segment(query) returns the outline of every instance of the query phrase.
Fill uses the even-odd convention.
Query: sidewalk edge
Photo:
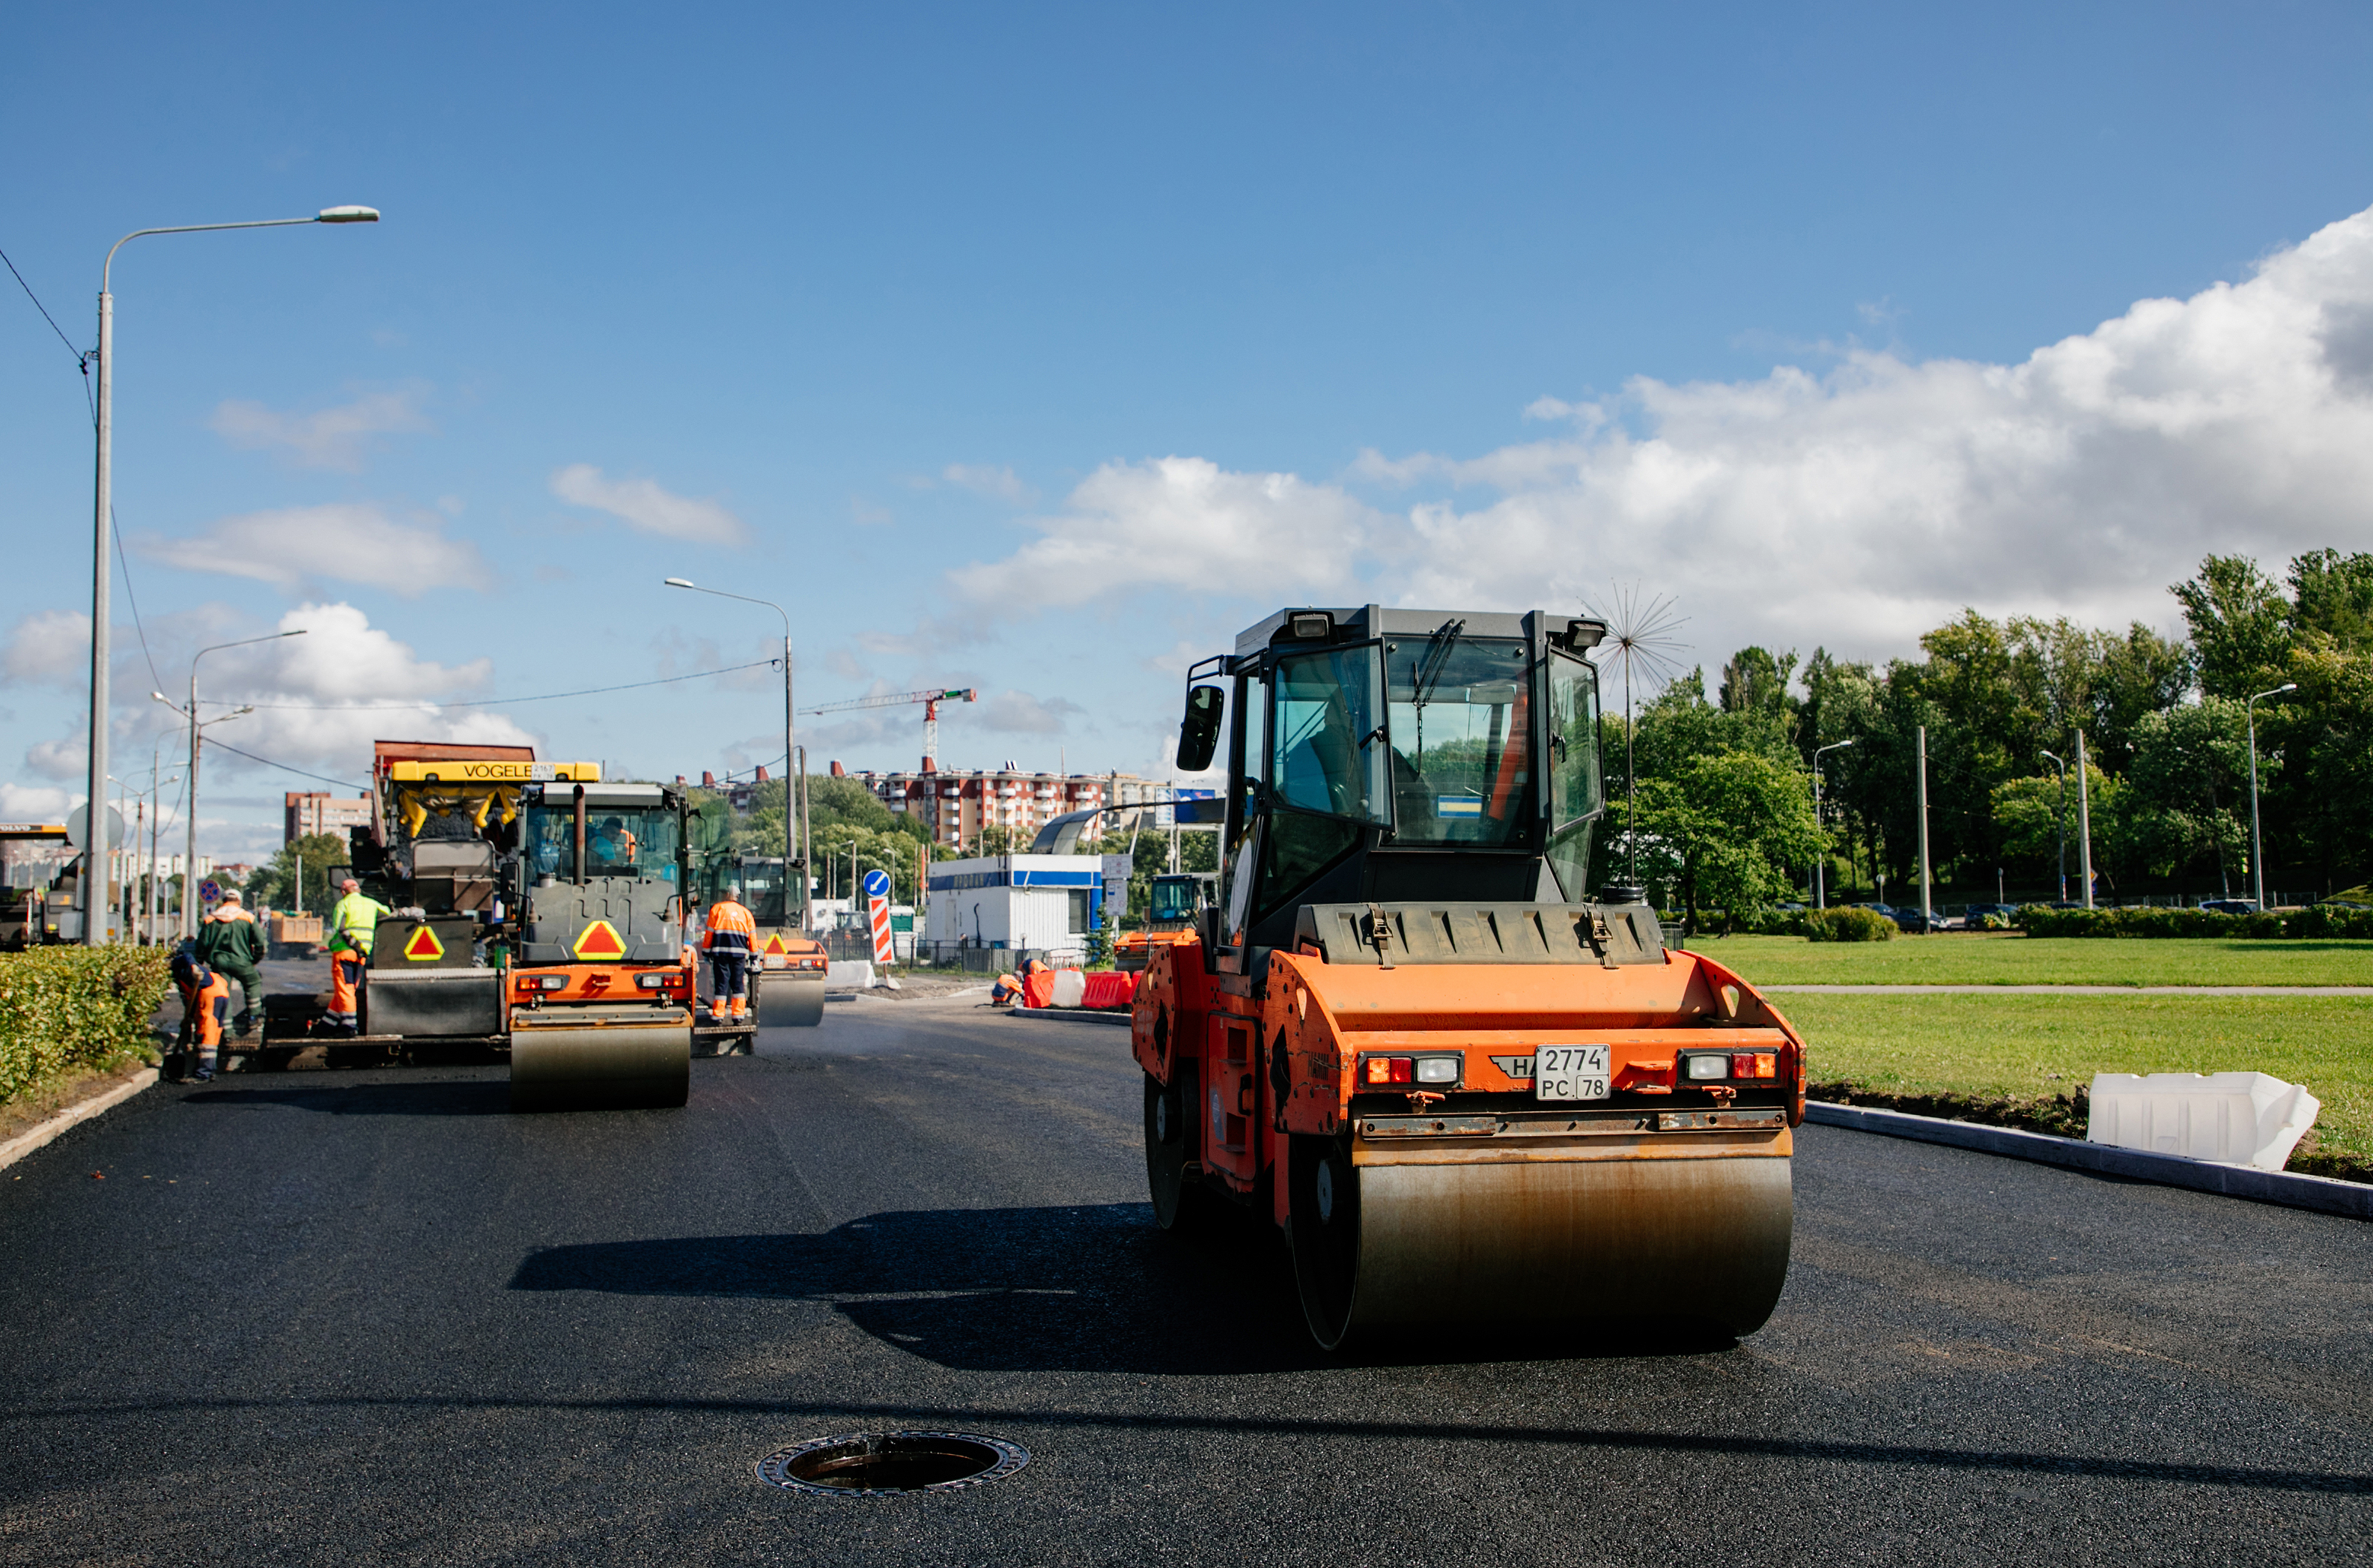
[[[1809,1101],[1805,1119],[1812,1123],[1952,1146],[1998,1155],[2363,1220],[2373,1220],[2373,1186],[2288,1172],[2269,1172],[2030,1132],[1873,1108]]]
[[[0,1144],[0,1169],[44,1146],[78,1123],[95,1117],[158,1082],[159,1072],[156,1068],[145,1068],[123,1084],[61,1111],[29,1130]]]

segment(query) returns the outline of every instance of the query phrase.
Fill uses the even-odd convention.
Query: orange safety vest
[[[756,930],[754,919],[748,909],[729,897],[711,905],[705,915],[704,948],[713,952],[748,952],[753,948]]]

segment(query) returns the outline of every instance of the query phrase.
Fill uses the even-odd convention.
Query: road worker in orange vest
[[[737,1021],[746,1016],[750,967],[753,961],[756,928],[754,918],[729,887],[707,908],[702,943],[708,955],[711,970],[711,1020],[724,1020],[729,1016]]]

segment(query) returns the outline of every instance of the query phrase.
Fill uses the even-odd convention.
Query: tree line
[[[1917,902],[1919,731],[1925,727],[1932,882],[1962,901],[2056,896],[2064,839],[2069,897],[2080,898],[2075,747],[2082,732],[2098,899],[2249,895],[2253,883],[2250,827],[2250,698],[2255,701],[2257,775],[2268,895],[2300,902],[2363,882],[2373,840],[2373,555],[2322,549],[2297,556],[2279,581],[2249,557],[2214,556],[2172,590],[2188,634],[2172,639],[2136,621],[2122,631],[2023,615],[1997,621],[1970,609],[1921,638],[1921,657],[1875,664],[1748,646],[1730,657],[1710,694],[1702,668],[1673,682],[1638,713],[1630,735],[1638,792],[1627,793],[1623,716],[1601,720],[1609,802],[1597,874],[1619,882],[1631,865],[1668,905],[1741,917],[1805,893],[1814,860],[1825,860],[1833,895]],[[1816,751],[1844,742],[1821,756],[1823,820],[1814,819],[1811,779]]]

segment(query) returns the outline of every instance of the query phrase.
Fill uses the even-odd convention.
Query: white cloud
[[[278,413],[252,401],[228,400],[216,406],[210,427],[234,446],[249,450],[279,450],[298,466],[358,472],[374,436],[434,428],[418,408],[426,389],[409,388],[397,391],[365,394],[345,404],[300,415]]]
[[[641,532],[704,544],[738,544],[747,537],[746,527],[737,516],[714,501],[676,496],[649,479],[609,480],[598,467],[581,462],[554,472],[549,482],[553,495],[567,502],[612,514]]]
[[[1850,349],[1826,374],[1783,366],[1757,381],[1676,385],[1642,378],[1598,403],[1536,402],[1530,414],[1573,422],[1572,431],[1468,458],[1363,456],[1349,481],[1436,486],[1444,493],[1391,518],[1367,509],[1347,489],[1186,459],[1101,469],[1012,556],[955,574],[974,596],[1059,604],[1153,587],[1283,602],[1364,579],[1368,598],[1446,608],[1569,608],[1599,599],[1618,578],[1678,598],[1701,659],[1718,659],[1750,639],[1868,656],[1899,652],[1961,606],[2174,625],[2167,590],[2212,551],[2253,554],[2274,567],[2306,547],[2373,548],[2373,210],[2338,222],[2259,264],[2250,277],[2179,299],[2145,299],[2119,317],[2007,366]],[[1448,497],[1469,486],[1499,492],[1468,506]]]
[[[992,694],[982,702],[978,724],[993,733],[1062,734],[1070,717],[1086,711],[1079,705],[1064,697],[1043,698],[1017,690],[1009,689]]]
[[[0,818],[14,822],[62,822],[73,804],[82,798],[79,794],[71,794],[64,789],[20,785],[0,782]]]
[[[322,582],[345,581],[382,588],[406,597],[455,587],[484,589],[492,579],[486,561],[473,543],[446,538],[437,519],[424,515],[413,524],[395,521],[380,506],[369,503],[340,503],[255,512],[222,519],[202,534],[174,538],[148,534],[136,541],[142,554],[183,569],[224,574],[266,582],[292,594],[312,591]]]
[[[1325,589],[1350,582],[1353,555],[1363,547],[1377,515],[1341,490],[1285,474],[1228,473],[1206,459],[1173,457],[1145,462],[1106,463],[1074,489],[1062,513],[1033,522],[1043,535],[1002,561],[963,568],[952,575],[962,592],[976,600],[1065,606],[1128,589],[1160,586],[1235,595],[1264,587]]]
[[[88,685],[92,626],[88,613],[53,609],[28,614],[12,628],[5,648],[0,648],[0,672],[12,685],[52,685],[81,690]]]
[[[209,731],[209,736],[259,756],[359,783],[367,778],[372,741],[384,738],[533,744],[530,732],[495,708],[449,707],[441,700],[485,690],[493,668],[485,658],[452,666],[422,659],[350,603],[305,603],[283,614],[275,630],[303,629],[306,635],[227,649],[206,661],[202,711],[210,717],[229,708],[252,703],[257,711]],[[286,778],[226,754],[225,768],[263,778]]]
[[[974,465],[950,462],[942,472],[942,478],[951,485],[980,494],[1019,504],[1025,504],[1035,498],[1035,493],[1018,478],[1011,467],[1000,465]]]

